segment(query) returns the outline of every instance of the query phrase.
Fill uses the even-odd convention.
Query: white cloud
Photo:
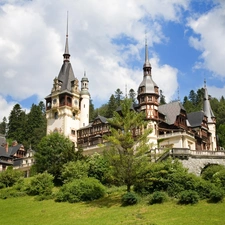
[[[225,34],[225,4],[223,0],[220,4],[212,10],[206,13],[195,18],[190,18],[188,25],[194,32],[198,36],[191,36],[189,40],[191,46],[200,51],[201,55],[200,59],[201,63],[196,62],[196,68],[204,68],[211,71],[214,75],[218,76],[225,77],[225,66],[224,62],[225,54],[224,40]]]
[[[96,101],[106,102],[118,87],[125,92],[125,87],[136,89],[142,79],[142,67],[137,70],[128,67],[129,58],[133,58],[142,63],[143,55],[140,56],[140,49],[144,48],[145,29],[148,33],[148,43],[150,47],[156,43],[160,43],[167,40],[162,31],[161,21],[179,21],[182,10],[187,9],[189,1],[183,0],[173,0],[169,1],[159,0],[142,0],[138,1],[134,0],[127,1],[115,0],[107,0],[103,1],[95,0],[78,1],[70,0],[35,0],[31,1],[13,0],[5,0],[0,5],[0,27],[1,31],[0,42],[0,49],[1,53],[0,58],[1,63],[0,72],[1,79],[0,88],[0,95],[5,96],[10,95],[16,102],[27,98],[33,95],[37,95],[41,100],[48,95],[52,87],[53,79],[58,75],[62,62],[62,55],[64,50],[66,23],[66,13],[69,9],[69,45],[73,69],[76,77],[80,80],[85,70],[90,82],[89,86],[92,98]],[[171,88],[166,84],[163,90],[168,99],[172,96],[177,85],[176,77],[178,71],[168,65],[159,65],[159,59],[155,58],[152,62],[154,74],[159,74],[152,79],[163,84],[173,83]],[[137,43],[128,45],[121,53],[122,44],[118,45],[111,41],[118,38],[122,35],[134,40]],[[6,103],[2,96],[0,99],[0,112],[6,112],[3,108]],[[11,108],[11,103],[8,103],[10,107],[5,108]]]
[[[17,103],[13,102],[7,102],[4,98],[4,97],[0,95],[0,124],[2,121],[3,117],[7,117],[6,118],[8,121],[8,116],[10,113],[10,112],[15,104]]]

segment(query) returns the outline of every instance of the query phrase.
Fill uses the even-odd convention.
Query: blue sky
[[[145,38],[147,38],[149,50],[149,57],[152,68],[152,77],[166,97],[167,102],[177,99],[183,100],[184,96],[189,94],[190,90],[196,90],[202,87],[206,78],[208,93],[214,97],[220,98],[225,92],[225,47],[224,43],[225,31],[225,1],[221,0],[123,0],[85,0],[81,1],[65,0],[35,0],[31,1],[23,0],[0,0],[0,62],[0,122],[4,116],[8,116],[14,105],[18,103],[28,112],[33,102],[36,104],[49,94],[53,84],[53,80],[58,74],[62,64],[65,44],[67,10],[69,13],[69,48],[73,69],[76,77],[81,80],[85,70],[89,81],[89,89],[94,105],[98,107],[107,102],[116,89],[120,88],[125,95],[125,89],[137,89],[143,78],[142,68],[144,61],[144,54]]]

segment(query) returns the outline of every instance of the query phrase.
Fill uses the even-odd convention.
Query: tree
[[[132,101],[134,104],[136,101],[136,92],[132,89],[130,89],[129,92],[129,98],[133,100]]]
[[[160,105],[166,104],[165,97],[163,94],[163,92],[164,91],[160,90]]]
[[[111,118],[113,116],[114,110],[115,112],[118,106],[115,98],[114,95],[111,95],[110,99],[109,100],[107,109],[106,116],[107,118]]]
[[[123,96],[123,92],[118,88],[115,92],[115,96],[114,94],[115,97],[117,106],[119,106],[122,99],[123,99],[122,94]]]
[[[27,116],[26,133],[26,143],[23,143],[27,148],[30,144],[34,150],[35,148],[36,150],[37,145],[40,141],[46,134],[46,123],[45,112],[43,108],[42,102],[40,102],[39,105],[32,104],[32,105],[31,109]]]
[[[61,170],[64,164],[75,159],[76,156],[74,144],[68,138],[63,135],[59,133],[52,133],[42,138],[40,142],[37,147],[37,151],[35,154],[35,159],[37,172],[43,173],[42,172],[46,171],[54,176],[56,182],[59,181]]]
[[[25,133],[26,120],[26,116],[25,112],[24,112],[19,104],[16,104],[13,108],[10,114],[9,118],[8,127],[7,138],[11,138],[11,139],[19,141],[17,142],[19,143],[23,143],[26,132]]]
[[[127,191],[130,192],[131,187],[135,180],[142,167],[147,164],[147,158],[146,153],[149,148],[149,144],[147,144],[148,136],[151,130],[145,129],[146,125],[145,117],[143,113],[138,113],[131,109],[132,99],[125,98],[121,105],[121,112],[115,112],[113,118],[108,120],[111,125],[111,135],[104,138],[111,144],[109,148],[105,150],[105,155],[113,169],[113,174],[116,178],[127,186]],[[139,131],[139,135],[135,138],[133,135],[134,131],[136,134],[136,131]]]
[[[90,98],[90,102],[89,113],[89,121],[93,121],[94,120],[96,116],[95,115],[94,105],[91,99]]]
[[[3,117],[3,119],[1,123],[0,124],[0,134],[1,134],[5,135],[6,133],[7,124],[7,120],[6,117]]]

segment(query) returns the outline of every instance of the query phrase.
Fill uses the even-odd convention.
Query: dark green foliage
[[[114,95],[116,100],[116,104],[119,106],[120,105],[122,100],[123,100],[123,93],[119,88],[115,91],[115,95]]]
[[[1,134],[5,135],[6,133],[7,121],[6,117],[3,117],[3,119],[1,123],[0,124],[0,134]]]
[[[24,112],[19,104],[16,104],[11,111],[9,118],[8,127],[7,138],[10,138],[14,140],[17,140],[18,143],[22,143],[26,134],[26,124],[27,118],[25,112]]]
[[[217,165],[213,164],[214,165],[209,165],[206,167],[204,169],[201,174],[201,177],[206,180],[212,181],[213,179],[213,177],[216,173],[225,168],[225,167],[221,165]]]
[[[143,194],[150,194],[156,191],[167,191],[168,187],[170,183],[170,178],[172,174],[179,173],[187,173],[186,170],[179,161],[175,160],[173,163],[169,158],[169,160],[162,162],[152,163],[147,165],[138,176],[136,181],[134,185],[134,191]]]
[[[158,204],[162,203],[166,201],[168,197],[166,193],[161,191],[157,191],[155,192],[154,192],[150,198],[149,203],[150,204],[155,204],[159,203]]]
[[[202,199],[206,199],[210,197],[210,192],[216,188],[214,184],[208,181],[204,180],[200,178],[198,179],[197,180],[195,186],[195,190],[198,194],[201,200]]]
[[[90,99],[89,113],[89,121],[93,121],[95,118],[96,117],[95,112],[94,105],[92,101],[92,99]]]
[[[23,174],[22,172],[17,170],[13,170],[13,168],[12,167],[8,167],[7,170],[1,172],[0,175],[0,179],[1,183],[7,187],[10,187],[14,185],[20,178],[21,176],[22,178]]]
[[[89,165],[88,174],[89,177],[93,177],[97,179],[103,184],[109,184],[112,182],[110,172],[110,170],[111,172],[109,163],[107,160],[104,156],[97,153],[96,153],[89,157],[88,162]]]
[[[30,183],[27,185],[26,190],[29,195],[35,195],[46,196],[50,196],[52,193],[52,188],[54,187],[53,180],[54,177],[46,172],[43,172],[45,173],[35,175],[35,176],[31,178]]]
[[[115,97],[113,96],[115,95],[111,95],[110,100],[109,98],[107,110],[105,117],[110,118],[112,117],[114,112],[115,112],[118,107],[117,101]]]
[[[0,182],[0,189],[2,189],[6,187],[4,183]]]
[[[165,95],[164,97],[163,92],[164,91],[160,90],[160,105],[166,104]]]
[[[179,203],[182,204],[195,204],[199,201],[199,197],[197,192],[192,190],[184,190],[186,191],[182,191],[179,196]]]
[[[88,174],[89,164],[84,161],[81,161],[80,160],[73,162],[74,161],[69,162],[64,165],[63,166],[61,174],[61,180],[65,183],[69,182],[75,179],[79,179],[83,178],[88,177]]]
[[[99,181],[94,178],[85,178],[81,179],[76,179],[70,182],[63,185],[60,189],[56,196],[56,201],[59,202],[63,202],[67,201],[71,203],[82,201],[91,201],[95,199],[97,199],[104,196],[105,192],[105,188]]]
[[[136,194],[132,192],[128,192],[123,195],[122,196],[122,200],[121,198],[122,204],[123,206],[134,205],[138,203],[138,198],[137,194]]]
[[[133,100],[132,101],[134,104],[136,101],[136,91],[135,93],[134,89],[130,89],[129,92],[129,98]]]
[[[223,200],[224,196],[224,190],[217,188],[216,190],[216,188],[212,190],[209,195],[209,202],[214,203],[221,202]]]
[[[60,180],[61,170],[64,164],[70,161],[74,161],[76,157],[76,154],[74,146],[70,139],[61,134],[57,133],[52,133],[42,138],[42,139],[38,145],[38,150],[35,154],[35,159],[37,172],[41,173],[45,171],[46,171],[51,174],[55,177],[55,181],[59,181]]]

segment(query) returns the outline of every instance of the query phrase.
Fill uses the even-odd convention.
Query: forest
[[[38,105],[34,104],[32,105],[29,113],[27,113],[21,108],[20,104],[16,104],[13,108],[8,118],[4,117],[0,125],[0,134],[5,135],[9,143],[16,139],[18,143],[22,143],[26,149],[30,147],[35,150],[37,145],[40,141],[46,134],[45,104],[41,101]],[[92,121],[99,115],[109,118],[113,117],[113,112],[120,106],[121,102],[124,98],[129,98],[135,103],[137,103],[136,96],[136,92],[132,89],[129,90],[128,94],[124,95],[122,91],[118,88],[110,97],[107,103],[104,104],[98,108],[95,108],[91,99],[90,104],[90,109],[89,118],[90,122]],[[216,124],[218,141],[219,146],[225,147],[225,100],[223,96],[219,99],[214,97],[210,97],[211,107],[216,117]],[[182,103],[187,113],[192,112],[201,111],[203,108],[204,92],[203,88],[196,91],[192,90],[190,91],[188,96],[185,96]],[[160,90],[159,104],[166,104],[165,97],[162,90]]]

